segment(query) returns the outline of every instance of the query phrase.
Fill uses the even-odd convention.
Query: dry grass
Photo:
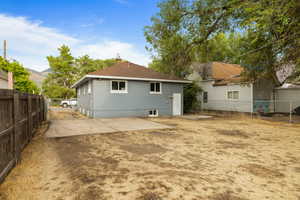
[[[229,130],[217,129],[216,132],[222,135],[231,136],[244,138],[248,138],[250,136],[246,134],[246,132],[239,130]]]
[[[78,112],[74,112],[72,109],[68,109],[56,108],[56,110],[52,111],[49,112],[49,115],[50,119],[54,120],[67,119],[83,119],[87,117],[83,115]]]
[[[276,178],[283,178],[285,175],[278,170],[267,168],[263,166],[256,164],[247,164],[245,165],[239,166],[245,169],[250,173],[256,176],[258,176],[264,178],[271,178],[269,179]]]
[[[180,118],[156,118],[151,120],[163,123],[176,125],[176,129],[137,131],[46,140],[42,137],[37,137],[33,143],[27,147],[23,155],[23,163],[14,169],[0,189],[1,199],[47,199],[62,200],[66,199],[85,200],[93,199],[102,200],[118,199],[159,200],[254,200],[261,199],[284,200],[299,200],[300,194],[300,175],[299,171],[300,161],[300,126],[279,122],[273,122],[239,116],[238,118],[217,117],[209,120],[188,120]],[[72,113],[51,113],[56,119],[74,117]]]

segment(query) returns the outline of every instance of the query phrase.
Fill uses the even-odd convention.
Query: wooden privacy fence
[[[25,146],[30,142],[39,126],[46,120],[46,109],[47,111],[45,100],[42,96],[23,93],[17,91],[11,90],[0,89],[0,184],[8,173],[15,165],[20,159],[20,155]]]

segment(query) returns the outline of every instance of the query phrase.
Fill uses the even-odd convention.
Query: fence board
[[[2,182],[8,173],[15,165],[20,160],[20,156],[22,151],[29,142],[30,142],[39,126],[46,120],[46,109],[45,100],[42,96],[23,93],[17,91],[11,90],[0,89],[0,183]]]

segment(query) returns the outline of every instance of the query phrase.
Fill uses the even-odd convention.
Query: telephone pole
[[[9,71],[8,72],[8,89],[13,89],[14,85],[13,73]],[[7,42],[8,41],[4,40],[3,45],[3,56],[4,60],[7,60]]]
[[[4,40],[3,45],[3,57],[6,61],[6,53],[7,49],[6,51],[7,45],[6,40]]]

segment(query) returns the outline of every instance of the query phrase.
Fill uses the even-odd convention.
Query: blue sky
[[[22,63],[27,67],[39,70],[47,69],[47,64],[46,55],[57,55],[56,48],[62,44],[66,44],[70,46],[74,55],[77,56],[88,54],[92,57],[97,58],[108,58],[115,57],[117,53],[120,53],[121,57],[140,64],[147,65],[150,61],[150,55],[145,49],[146,42],[143,33],[143,29],[145,25],[150,25],[150,18],[159,10],[156,6],[159,0],[7,0],[0,3],[0,40],[8,39],[8,52],[9,58],[16,59]]]

